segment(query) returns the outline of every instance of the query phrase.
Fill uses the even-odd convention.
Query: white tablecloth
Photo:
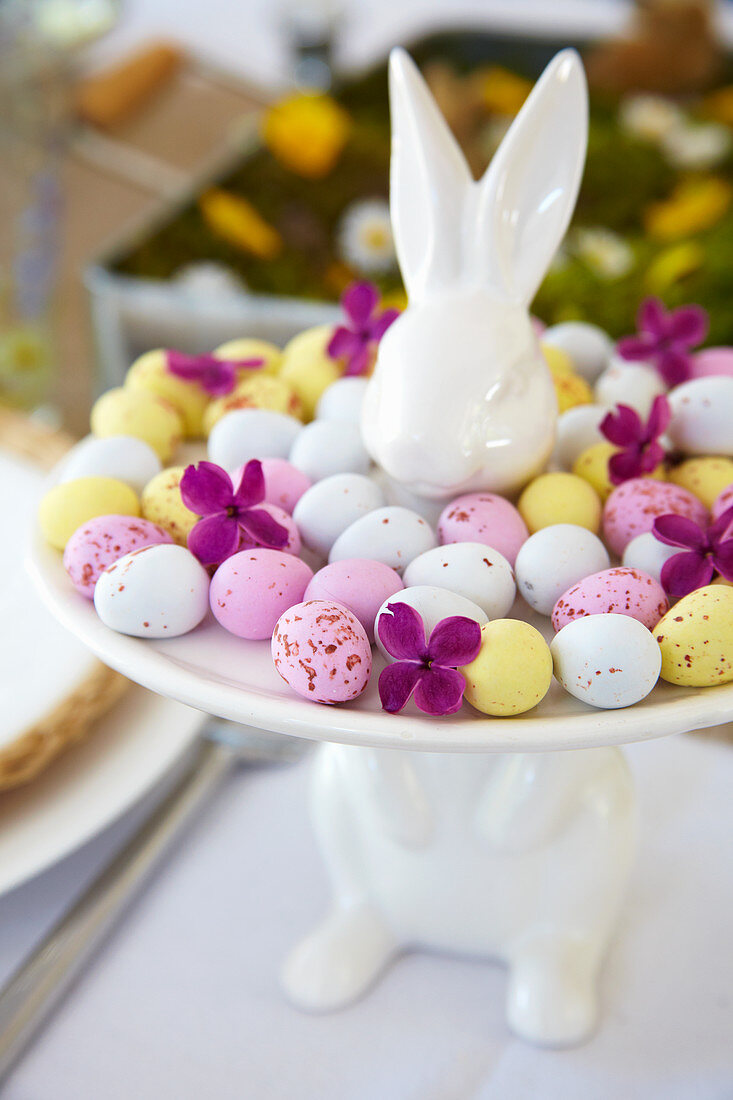
[[[340,1014],[308,1017],[287,1006],[278,988],[277,973],[283,955],[325,908],[328,887],[306,822],[306,766],[237,773],[134,908],[9,1080],[4,1100],[382,1100],[717,1100],[733,1096],[733,847],[731,839],[733,748],[685,737],[633,747],[629,753],[638,782],[643,822],[641,851],[624,916],[603,977],[604,1019],[597,1036],[581,1049],[562,1052],[534,1050],[510,1036],[503,1020],[504,971],[483,963],[417,954],[401,959],[367,999]],[[132,824],[134,815],[59,866],[0,901],[0,981]]]

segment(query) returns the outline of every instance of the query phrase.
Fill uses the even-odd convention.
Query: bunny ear
[[[509,129],[475,193],[473,248],[463,274],[475,282],[496,286],[514,300],[529,306],[565,233],[575,205],[585,160],[588,118],[587,88],[581,60],[575,50],[567,49],[557,54],[546,68]]]
[[[391,50],[389,72],[392,137],[390,191],[392,226],[399,263],[405,285],[411,299],[423,297],[426,291],[454,284],[459,277],[461,265],[461,226],[466,197],[473,182],[464,157],[413,61],[402,48]]]

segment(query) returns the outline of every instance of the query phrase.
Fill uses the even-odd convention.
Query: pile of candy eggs
[[[324,704],[347,703],[362,693],[377,669],[399,664],[407,696],[432,715],[456,712],[455,700],[441,710],[439,683],[462,684],[461,698],[477,712],[501,717],[530,712],[552,688],[604,709],[630,706],[646,697],[659,679],[697,688],[733,681],[733,589],[719,573],[676,602],[660,581],[666,561],[685,551],[657,539],[652,528],[659,516],[680,516],[703,531],[733,503],[733,348],[698,352],[693,377],[670,388],[652,364],[621,360],[605,332],[579,321],[545,329],[540,341],[556,384],[560,412],[555,450],[549,465],[511,501],[493,493],[467,493],[423,514],[391,501],[362,444],[358,426],[367,377],[348,374],[348,363],[328,355],[333,329],[321,327],[298,335],[284,350],[253,338],[231,341],[205,357],[151,351],[132,364],[124,385],[100,397],[91,413],[92,434],[71,450],[40,507],[40,527],[48,543],[62,552],[68,577],[109,628],[141,638],[174,637],[194,629],[209,615],[236,637],[270,645],[277,673],[302,697]],[[609,460],[624,449],[606,439],[600,427],[609,413],[627,405],[643,424],[662,395],[672,411],[663,442],[673,459],[614,485]],[[256,466],[264,490],[244,508],[267,516],[280,534],[278,543],[257,541],[242,518],[238,539],[220,560],[200,560],[192,551],[200,524],[237,523],[239,491]],[[210,494],[196,512],[185,502],[192,469]],[[454,623],[464,641],[446,643]]]

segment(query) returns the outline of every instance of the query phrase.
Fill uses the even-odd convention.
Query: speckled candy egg
[[[349,376],[339,379],[327,388],[320,397],[316,409],[316,418],[330,420],[344,420],[354,424],[360,424],[363,402],[369,379],[364,377]]]
[[[722,491],[715,500],[712,507],[711,512],[713,519],[717,518],[730,507],[733,506],[733,483]]]
[[[404,588],[402,579],[393,569],[381,562],[356,558],[333,562],[317,572],[309,583],[305,593],[305,600],[319,600],[334,601],[348,608],[362,624],[370,641],[374,641],[374,624],[377,613],[385,600]]]
[[[341,376],[342,364],[328,355],[327,348],[334,331],[333,325],[322,325],[304,331],[292,338],[283,350],[280,376],[291,385],[300,398],[306,418],[312,418],[319,400],[324,391]]]
[[[437,527],[438,536],[441,544],[464,542],[479,542],[496,550],[504,556],[513,567],[519,549],[529,535],[526,524],[515,507],[501,496],[490,493],[473,493],[461,496],[452,501],[441,513]]]
[[[490,619],[501,618],[509,611],[515,599],[516,589],[511,565],[503,555],[482,543],[460,542],[434,548],[415,558],[407,567],[404,573],[405,586],[433,586],[449,590],[465,597],[482,608]]]
[[[661,583],[661,571],[664,564],[669,558],[683,551],[678,547],[669,546],[656,539],[652,531],[648,531],[631,540],[624,550],[622,561],[623,565],[641,570]]]
[[[210,402],[203,416],[203,431],[208,435],[219,420],[228,413],[240,409],[266,409],[298,418],[303,414],[300,400],[290,386],[280,378],[265,374],[259,371],[249,371],[247,376],[239,380],[231,392],[216,398]]]
[[[271,342],[252,337],[240,337],[226,342],[215,349],[212,354],[217,359],[232,361],[241,361],[258,358],[265,360],[258,373],[270,375],[278,373],[282,360],[282,352],[280,348]],[[250,368],[239,368],[239,378],[245,377],[251,373]]]
[[[654,399],[657,395],[666,393],[666,386],[655,369],[642,363],[628,362],[618,357],[614,357],[610,365],[597,380],[595,387],[595,402],[610,408],[620,403],[625,404],[635,409],[644,420],[648,417]]]
[[[722,585],[710,585],[694,591],[681,599],[657,625],[653,635],[660,648],[662,661],[661,676],[668,682],[684,686],[705,687],[733,682],[733,588]]]
[[[269,638],[278,619],[287,609],[300,602],[313,575],[312,571],[304,562],[293,556],[277,550],[256,548],[237,552],[220,565],[211,581],[210,596],[211,609],[218,622],[232,634],[252,640]]]
[[[77,529],[66,545],[63,559],[64,567],[73,584],[82,595],[92,600],[97,580],[102,572],[120,558],[142,547],[173,542],[170,535],[160,527],[144,519],[121,515],[107,515],[94,518]]]
[[[573,371],[565,373],[551,371],[553,379],[559,414],[561,414],[573,408],[593,404],[593,393],[587,381]]]
[[[167,401],[147,391],[123,387],[110,389],[100,396],[92,407],[90,421],[92,432],[96,437],[105,438],[110,436],[129,435],[143,440],[153,449],[162,462],[168,462],[183,438],[183,421],[177,410]]]
[[[367,686],[371,673],[371,649],[364,627],[347,607],[332,601],[310,600],[293,606],[279,618],[274,630],[271,644],[273,660],[281,677],[296,693],[313,702],[328,704],[346,702],[359,696]]]
[[[78,528],[95,517],[113,514],[139,516],[140,508],[137,496],[130,486],[115,479],[104,477],[82,477],[56,485],[46,492],[39,505],[38,518],[40,529],[46,541],[56,549],[63,550],[71,537]]]
[[[155,349],[147,352],[134,361],[129,369],[125,378],[125,388],[150,393],[168,402],[177,412],[181,419],[185,437],[196,438],[203,434],[202,418],[210,400],[209,393],[198,383],[180,378],[168,369],[168,352],[163,349]]]
[[[305,545],[318,554],[325,558],[340,535],[360,518],[385,504],[383,492],[375,482],[365,476],[356,474],[340,474],[319,481],[303,494],[292,513]],[[363,556],[363,548],[358,548],[354,556]]]
[[[420,554],[436,545],[435,535],[423,517],[408,509],[397,506],[387,506],[368,513],[350,525],[335,541],[329,554],[329,562],[362,556],[383,562],[401,574],[405,567]]]
[[[228,470],[233,470],[254,458],[261,459],[269,457],[287,458],[297,435],[303,427],[300,421],[291,416],[265,409],[239,409],[228,413],[215,424],[208,439],[208,459]]]
[[[692,380],[677,387],[668,394],[672,417],[667,431],[667,435],[673,447],[686,454],[732,456],[733,452],[733,377],[711,377]]]
[[[206,615],[209,607],[209,578],[204,568],[187,549],[173,544],[144,547],[122,557],[100,575],[94,593],[94,603],[100,619],[109,627],[118,632],[138,637],[163,638],[179,636],[193,630]]]
[[[104,438],[89,436],[75,445],[63,460],[60,481],[65,482],[79,477],[98,476],[113,478],[128,485],[140,494],[147,483],[162,470],[161,462],[155,451],[143,440],[130,436],[111,436]]]
[[[552,682],[553,664],[549,647],[539,631],[526,622],[513,619],[498,619],[482,626],[481,648],[474,661],[459,670],[466,679],[465,698],[471,705],[483,713],[494,716],[510,716],[526,712],[538,705],[547,693]]]
[[[482,626],[487,622],[488,618],[482,608],[462,595],[436,586],[421,585],[403,589],[389,597],[378,611],[375,621],[375,637],[379,650],[390,660],[394,659],[384,647],[379,637],[379,622],[382,615],[389,614],[388,605],[392,603],[404,603],[414,608],[422,618],[428,636],[441,620],[455,616],[462,616],[473,620]]]
[[[608,552],[599,538],[585,528],[570,524],[559,524],[546,527],[530,536],[519,551],[515,567],[517,585],[523,597],[532,609],[543,615],[550,615],[559,597],[570,587],[585,577],[608,568],[610,564]]]
[[[186,547],[189,533],[198,521],[199,517],[185,506],[181,497],[180,482],[185,470],[184,466],[166,468],[153,478],[143,491],[141,498],[141,510],[144,518],[166,530],[175,542]]]
[[[673,484],[646,478],[635,478],[622,483],[610,494],[603,511],[603,533],[606,541],[612,551],[621,557],[629,542],[638,535],[651,530],[655,519],[664,514],[684,515],[703,527],[707,521],[707,511],[702,503],[689,491]]]
[[[638,703],[652,691],[658,680],[661,666],[661,653],[652,633],[637,620],[626,615],[606,614],[578,619],[567,624],[553,639],[550,646],[554,664],[554,675],[569,694],[591,706],[603,709],[618,709]]]
[[[713,456],[688,459],[670,470],[668,480],[689,490],[708,508],[712,508],[717,498],[728,486],[733,485],[733,461],[729,458]]]
[[[576,372],[591,383],[606,369],[613,354],[614,345],[607,333],[595,325],[579,321],[570,321],[549,327],[542,333],[542,344],[561,349],[568,355]]]
[[[296,505],[305,492],[311,487],[312,483],[310,478],[283,458],[264,458],[262,462],[262,468],[265,481],[265,500],[270,503],[279,507],[292,514]],[[242,466],[233,477],[235,484],[241,479]]]
[[[366,475],[370,469],[371,461],[362,441],[360,429],[348,421],[318,419],[305,426],[294,441],[288,460],[315,482],[340,473],[355,473]]]
[[[560,524],[571,524],[584,527],[595,533],[599,530],[601,515],[601,501],[594,489],[583,479],[574,474],[562,472],[552,472],[538,476],[526,486],[519,499],[517,507],[529,531],[533,533],[545,527]]]
[[[566,471],[570,470],[581,453],[597,443],[604,441],[599,425],[609,411],[606,407],[596,404],[573,407],[560,415],[557,422],[555,447],[553,453],[553,463]]]
[[[659,582],[649,575],[636,568],[622,566],[604,570],[584,578],[564,592],[555,605],[552,614],[552,623],[555,631],[559,631],[568,623],[578,618],[607,614],[625,615],[636,619],[649,629],[653,629],[669,608],[667,597]]]

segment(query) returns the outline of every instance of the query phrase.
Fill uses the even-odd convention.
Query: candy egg
[[[500,552],[513,567],[519,548],[529,535],[524,521],[515,507],[501,496],[490,493],[474,493],[461,496],[452,501],[441,513],[437,527],[438,536],[441,544],[464,542],[479,542]]]
[[[142,518],[119,515],[104,515],[90,520],[77,529],[66,544],[63,560],[64,567],[73,584],[82,595],[92,600],[97,580],[102,572],[120,558],[133,551],[146,546],[172,543],[170,535],[160,527]]]
[[[715,376],[724,376],[733,377],[733,347],[711,347],[702,349],[693,356],[691,371],[691,378],[697,378]]]
[[[215,358],[230,361],[241,361],[258,358],[264,360],[263,366],[258,369],[263,374],[271,375],[278,373],[282,362],[282,352],[280,348],[271,342],[260,339],[251,338],[236,338],[226,342],[215,349],[212,354]],[[241,368],[240,373],[240,378],[245,376],[251,372],[249,368]]]
[[[570,470],[580,454],[596,443],[604,441],[599,425],[609,411],[606,407],[595,404],[574,407],[559,416],[557,423],[555,448],[553,454],[553,462],[566,470]]]
[[[416,610],[423,620],[428,637],[439,622],[448,617],[463,616],[473,620],[482,626],[488,619],[483,609],[466,597],[439,587],[421,585],[403,589],[390,596],[383,604],[376,615],[374,631],[376,643],[381,652],[390,660],[394,659],[383,646],[379,636],[379,619],[385,614],[390,614],[388,608],[390,604],[404,603]]]
[[[580,617],[610,614],[628,615],[652,630],[669,609],[669,604],[665,593],[659,582],[649,575],[635,568],[622,566],[603,570],[583,578],[563,593],[556,603],[552,613],[552,624],[557,633],[568,623]]]
[[[338,536],[329,553],[329,562],[362,556],[383,562],[400,573],[415,557],[436,545],[435,535],[425,520],[416,513],[398,506],[387,506],[368,513],[355,521]]]
[[[674,448],[687,454],[733,456],[733,377],[710,377],[685,382],[670,392],[669,397],[672,419],[666,432]]]
[[[166,401],[143,389],[139,390],[127,387],[107,390],[93,405],[90,416],[91,429],[94,435],[101,438],[110,436],[131,435],[146,442],[164,463],[169,460],[176,447],[180,444],[183,434],[183,421],[176,409]]]
[[[83,477],[57,484],[44,495],[39,505],[38,518],[42,534],[48,543],[61,551],[78,528],[97,516],[116,515],[140,516],[140,508],[137,496],[130,486],[118,480],[106,477]]]
[[[509,611],[515,599],[516,589],[511,565],[501,553],[488,547],[483,543],[461,542],[437,547],[418,556],[405,568],[404,581],[406,587],[421,586],[433,586],[449,590],[469,599],[483,609],[489,619],[502,618]]]
[[[370,641],[374,641],[374,623],[377,612],[386,600],[404,587],[402,580],[396,572],[384,563],[366,559],[345,559],[327,565],[314,575],[305,592],[304,599],[334,601],[348,608],[362,624]]]
[[[608,462],[610,458],[620,450],[608,441],[602,441],[594,444],[579,455],[572,467],[572,473],[586,480],[596,492],[601,500],[605,501],[612,491],[614,486],[610,479]]]
[[[658,680],[661,666],[661,653],[653,635],[637,620],[626,615],[605,614],[577,619],[569,623],[555,636],[550,645],[556,678],[572,696],[592,706],[603,709],[618,709],[638,703],[650,693]]]
[[[564,350],[554,346],[546,345],[542,338],[540,341],[540,349],[549,369],[553,376],[573,374],[574,373],[572,360]]]
[[[596,403],[610,407],[622,403],[634,408],[644,420],[648,417],[654,399],[657,395],[666,393],[666,386],[655,369],[642,363],[628,362],[618,357],[613,357],[610,365],[597,380],[595,387],[595,397]]]
[[[726,457],[705,457],[688,459],[669,471],[668,480],[689,490],[708,508],[712,508],[716,499],[729,485],[733,485],[733,461]]]
[[[180,482],[186,467],[180,466],[167,468],[151,480],[143,491],[141,498],[141,511],[144,518],[159,526],[169,533],[175,543],[186,547],[189,533],[198,521],[199,517],[185,506],[180,494]]]
[[[281,458],[264,458],[262,462],[262,468],[265,481],[265,500],[282,508],[291,515],[299,500],[312,484],[309,478],[285,459]],[[233,477],[236,485],[241,478],[242,466]]]
[[[661,571],[664,564],[669,558],[681,552],[681,548],[669,546],[656,539],[652,531],[647,531],[636,537],[629,542],[624,550],[622,564],[642,571],[661,583]]]
[[[101,439],[89,435],[74,446],[64,458],[60,481],[69,481],[79,477],[92,476],[110,477],[127,484],[139,494],[148,482],[161,471],[161,463],[155,451],[145,442],[132,436],[111,436]]]
[[[570,587],[587,576],[608,568],[611,560],[600,538],[585,528],[570,524],[559,524],[546,527],[530,536],[518,553],[515,568],[517,585],[521,594],[532,609],[544,615],[550,615],[559,597]]]
[[[733,682],[733,588],[714,584],[696,590],[679,600],[658,624],[653,634],[660,648],[662,661],[661,674],[663,679],[677,685],[699,687],[713,686]]]
[[[228,470],[233,470],[254,458],[262,459],[272,457],[287,458],[297,435],[303,427],[300,421],[291,416],[265,409],[238,409],[226,414],[214,425],[208,439],[208,456],[210,460]]]
[[[562,472],[555,472],[541,475],[529,483],[520,496],[517,507],[530,532],[535,532],[545,527],[560,524],[571,524],[584,527],[595,533],[600,529],[601,501],[594,489],[583,479],[574,474]]]
[[[229,632],[240,637],[254,640],[270,638],[277,621],[284,611],[301,601],[314,573],[301,559],[276,550],[255,548],[240,551],[224,561],[217,570],[211,582],[210,601],[212,611],[218,622]]]
[[[498,619],[483,625],[481,647],[474,661],[459,670],[466,679],[464,698],[474,707],[483,713],[494,716],[508,716],[524,713],[537,705],[546,695],[552,680],[553,664],[549,647],[539,631],[526,622],[512,619]]]
[[[733,483],[721,492],[715,500],[712,507],[711,512],[712,518],[716,519],[725,511],[733,505]]]
[[[322,325],[303,331],[290,340],[283,350],[280,377],[291,385],[301,401],[305,417],[309,419],[313,417],[318,401],[325,390],[340,377],[342,366],[340,362],[328,356],[327,348],[334,331],[331,325]]]
[[[188,550],[174,544],[149,546],[129,553],[107,568],[99,577],[94,594],[95,607],[102,622],[117,632],[138,637],[159,638],[176,637],[192,630],[205,618],[209,605],[209,578],[204,568]]]
[[[203,418],[204,431],[209,434],[216,423],[227,413],[238,409],[249,408],[266,409],[298,418],[302,412],[301,402],[290,385],[280,378],[264,374],[259,371],[252,371],[239,381],[231,392],[212,400],[205,411]]]
[[[148,392],[168,402],[180,415],[185,436],[191,438],[200,437],[203,433],[203,416],[211,398],[206,390],[196,382],[186,380],[175,375],[168,369],[168,352],[163,349],[156,349],[143,354],[130,367],[125,378],[125,388]]]
[[[635,478],[622,483],[610,494],[603,511],[603,531],[606,542],[614,553],[621,556],[629,542],[638,535],[651,530],[656,517],[666,514],[684,515],[703,527],[707,521],[707,511],[702,503],[689,491],[678,486],[648,478]]]
[[[347,421],[322,419],[314,421],[303,428],[295,440],[288,460],[315,482],[340,473],[367,474],[372,463],[362,441],[358,427]]]
[[[573,371],[566,373],[553,373],[553,380],[559,413],[561,414],[572,408],[593,403],[593,393],[587,381]]]
[[[305,492],[292,513],[305,545],[323,557],[327,557],[331,548],[341,534],[361,517],[385,505],[384,496],[381,489],[369,478],[356,474],[339,474],[318,482]],[[359,549],[356,556],[363,552]]]
[[[291,515],[281,508],[268,502],[264,502],[257,505],[257,509],[267,513],[282,527],[286,530],[288,537],[286,544],[281,548],[283,553],[299,556],[302,546],[302,542],[299,530]],[[240,536],[240,549],[248,549],[253,540],[241,531]]]
[[[310,600],[296,605],[280,617],[273,632],[271,648],[274,663],[281,677],[298,694],[314,702],[328,704],[346,702],[359,696],[368,684],[372,667],[371,649],[364,629],[355,616],[345,607],[333,601]]]
[[[596,325],[579,321],[572,321],[558,324],[547,328],[542,335],[543,350],[546,346],[558,348],[566,353],[571,360],[574,370],[587,381],[592,383],[607,367],[613,354],[614,346],[608,334]]]
[[[368,377],[342,377],[332,384],[322,393],[316,408],[316,418],[330,420],[346,420],[353,424],[360,424],[363,401],[368,383]]]

